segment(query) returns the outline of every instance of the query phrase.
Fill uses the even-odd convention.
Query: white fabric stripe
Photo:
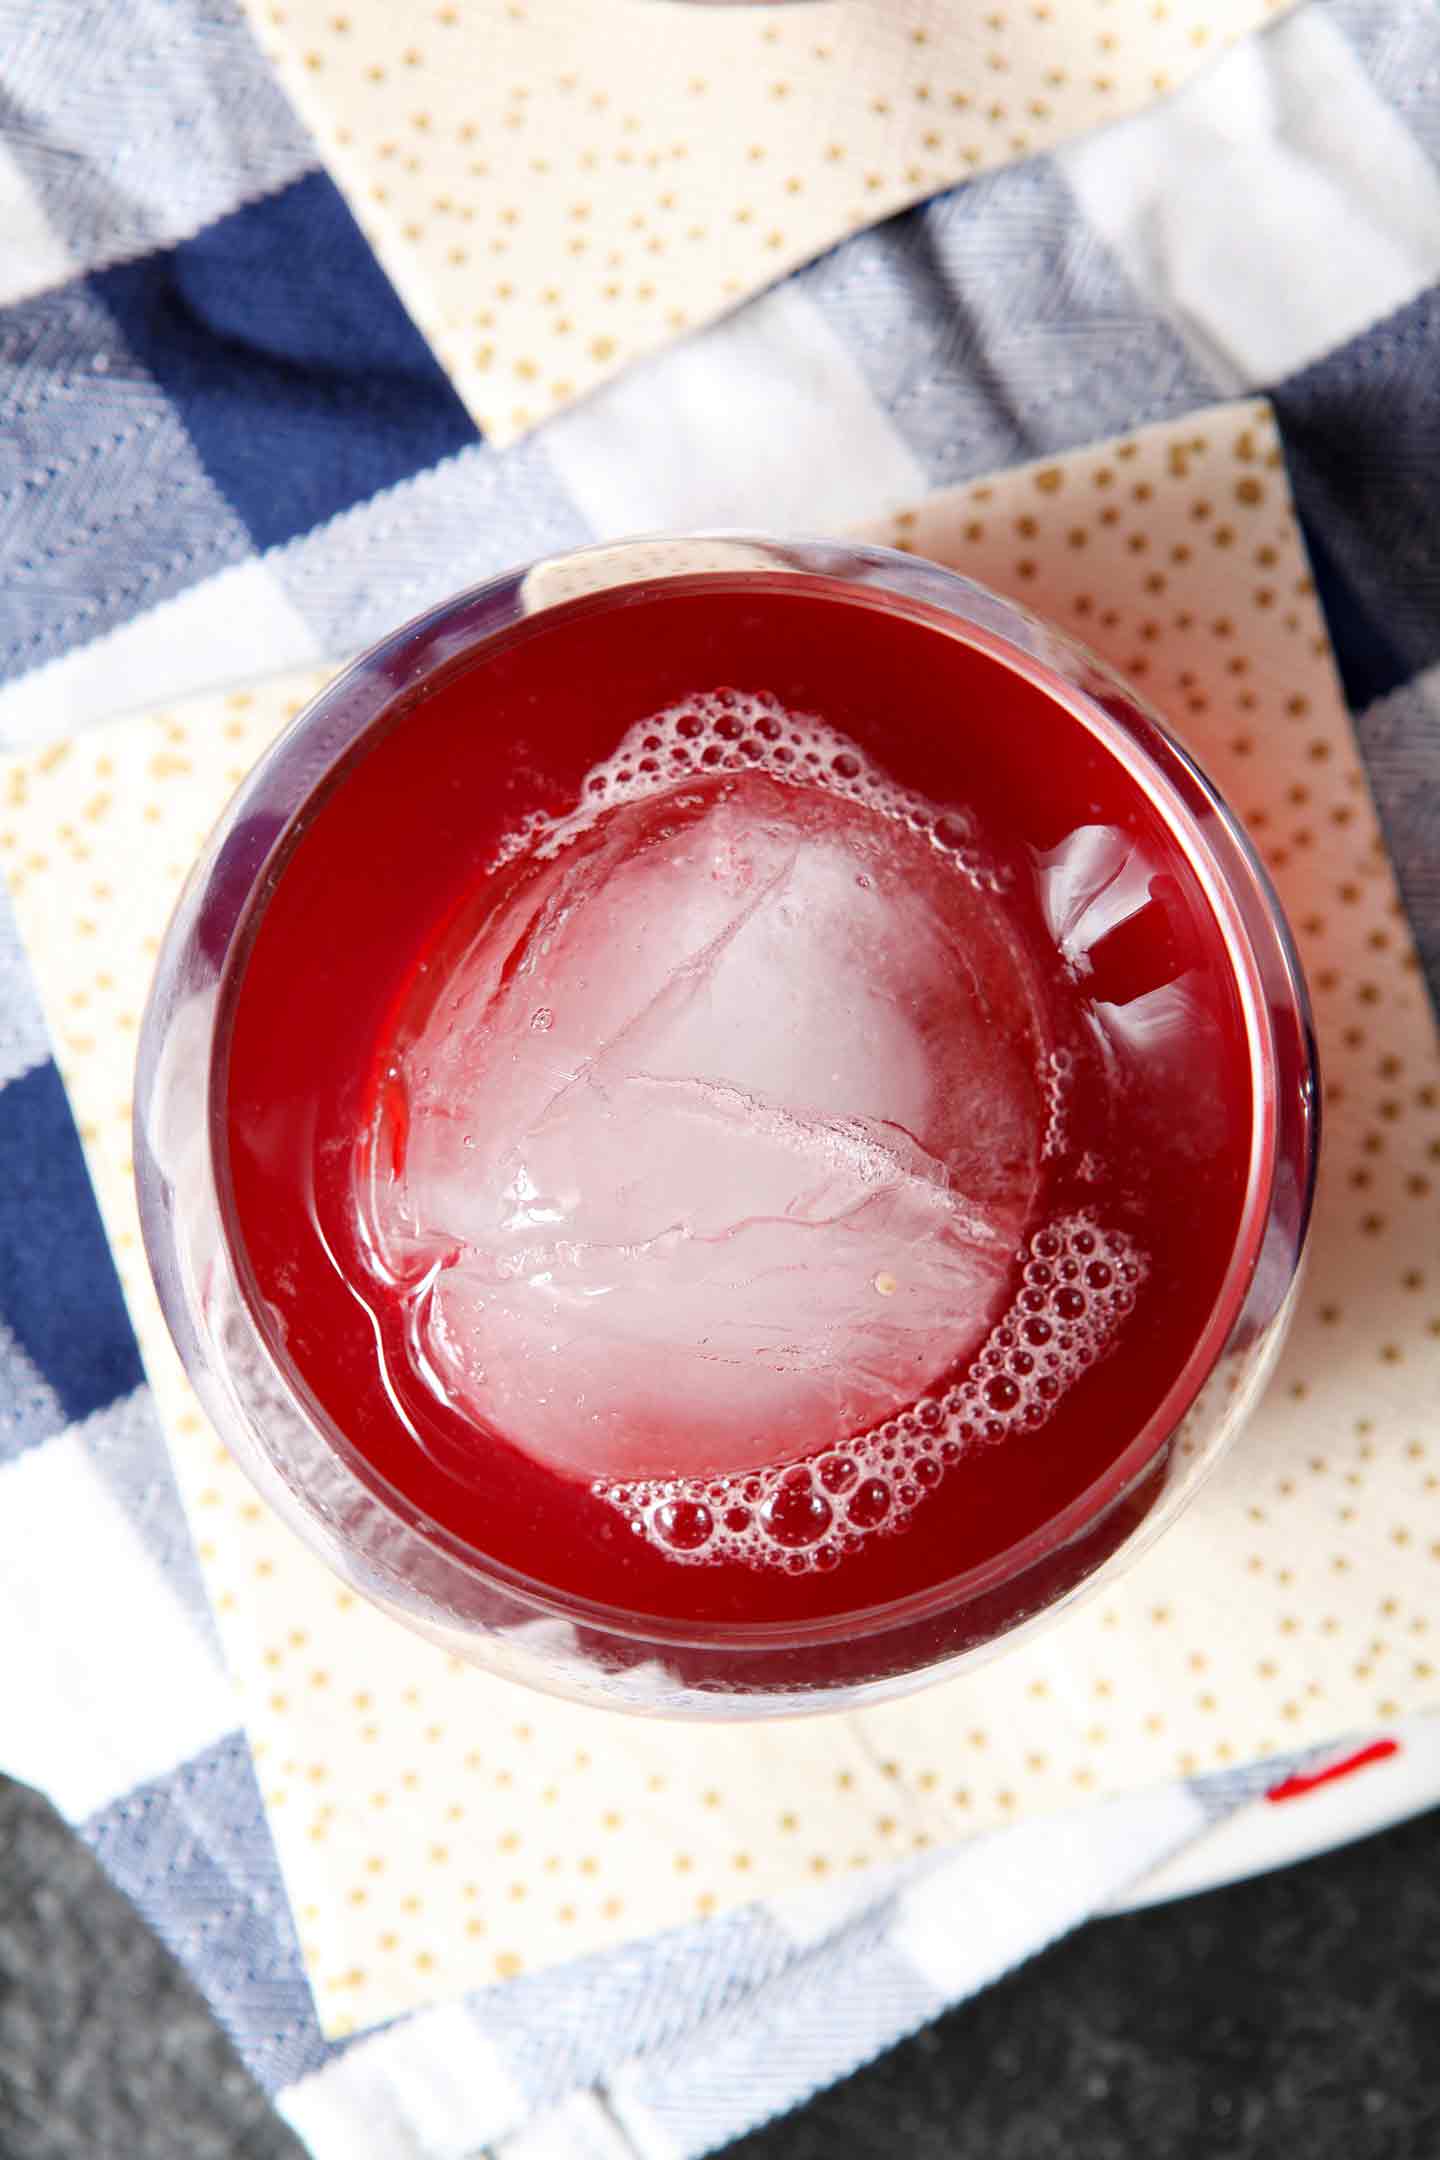
[[[24,172],[4,142],[0,140],[0,305],[7,305],[63,281],[74,273],[72,259],[61,237],[54,230]]]
[[[262,557],[228,567],[0,689],[0,748],[20,749],[74,734],[126,711],[142,710],[203,689],[266,677],[322,658],[321,643]]]
[[[1205,1813],[1186,1785],[1177,1784],[1121,1797],[1055,1817],[1039,1818],[975,1842],[956,1860],[901,1892],[892,1944],[952,2000],[967,1997],[1023,1957],[1119,1895],[1120,1884],[1133,1882],[1206,1829]]]
[[[1173,321],[1198,357],[1233,391],[1289,374],[1405,303],[1440,275],[1440,176],[1406,126],[1378,94],[1353,50],[1325,13],[1300,9],[1261,38],[1243,43],[1174,98],[1064,148],[1056,158],[1090,223],[1105,236],[1142,294]]]
[[[599,538],[674,527],[748,525],[789,532],[829,531],[885,512],[925,491],[924,470],[871,394],[850,352],[798,286],[791,282],[759,297],[735,314],[634,368],[547,424],[540,438],[547,455]]]
[[[7,1773],[42,1790],[69,1819],[77,1822],[146,1780],[160,1775],[220,1739],[238,1720],[232,1688],[215,1651],[145,1547],[97,1468],[86,1441],[107,1418],[125,1413],[122,1401],[0,1467],[0,1517],[5,1523],[5,1566],[0,1572],[0,1743]]]
[[[470,2014],[458,2003],[417,2014],[358,2043],[326,2067],[297,2082],[278,2097],[277,2106],[317,2160],[468,2160],[478,2147],[522,2121],[524,2100]]]
[[[596,2093],[578,2093],[493,2149],[493,2160],[638,2160],[638,2148],[612,2114],[603,2097]]]

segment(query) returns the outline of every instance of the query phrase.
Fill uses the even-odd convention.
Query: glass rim
[[[1028,1572],[1099,1526],[1143,1482],[1218,1364],[1243,1313],[1273,1209],[1280,1161],[1279,1051],[1253,939],[1233,889],[1237,870],[1247,878],[1291,991],[1311,1075],[1315,1044],[1304,980],[1278,897],[1241,824],[1201,766],[1144,698],[1094,654],[1010,598],[918,557],[871,544],[730,531],[641,536],[570,549],[463,589],[375,642],[318,692],[270,746],[225,812],[219,831],[229,830],[278,763],[328,716],[339,718],[358,699],[338,751],[319,769],[259,863],[226,950],[209,1056],[205,1119],[215,1202],[226,1257],[271,1371],[294,1406],[382,1509],[468,1574],[552,1617],[658,1647],[765,1651],[876,1637],[966,1606]],[[635,560],[646,585],[766,579],[831,586],[851,602],[897,611],[973,648],[1063,706],[1142,791],[1182,851],[1215,917],[1242,1007],[1254,1112],[1245,1192],[1231,1256],[1202,1334],[1160,1402],[1118,1456],[1065,1505],[1015,1542],[966,1570],[882,1603],[808,1620],[692,1621],[633,1611],[571,1593],[491,1556],[435,1519],[367,1459],[288,1361],[255,1281],[230,1192],[224,1089],[229,1014],[274,866],[321,791],[344,782],[340,769],[378,723],[443,670],[472,658],[492,639],[528,622],[539,624],[567,600],[525,605],[525,584],[534,573],[604,557]],[[835,569],[836,556],[983,601],[1037,627],[1043,644],[1080,657],[1091,675],[1122,689],[1129,714],[1123,722],[1091,694],[1007,637],[899,584],[860,581]],[[654,571],[652,558],[667,549],[692,549],[697,544],[738,555],[731,567]],[[1308,1124],[1296,1246],[1303,1246],[1319,1157],[1314,1114]],[[472,637],[447,638],[446,630],[508,590],[511,606]],[[1182,780],[1220,827],[1234,861],[1222,863],[1185,796]],[[409,648],[414,665],[399,685],[384,670]],[[581,596],[601,600],[636,581],[622,576]]]

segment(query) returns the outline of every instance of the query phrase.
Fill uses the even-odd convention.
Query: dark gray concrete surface
[[[195,1990],[52,1809],[29,1790],[0,1778],[0,2160],[303,2160],[301,2147],[247,2076]]]
[[[1440,2160],[1440,1811],[1320,1860],[1195,1900],[1093,1925],[800,2112],[729,2149],[734,2160]],[[0,2160],[300,2160],[300,2148],[247,2078],[195,1992],[50,1809],[33,1795],[0,1779]]]

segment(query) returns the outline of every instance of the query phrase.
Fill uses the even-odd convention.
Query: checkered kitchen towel
[[[967,476],[1261,388],[1273,399],[1333,638],[1432,987],[1440,977],[1440,33],[1431,0],[1316,0],[1136,121],[956,190],[843,246],[706,332],[643,364],[503,454],[484,443],[391,290],[228,0],[0,0],[0,746],[22,746],[164,698],[347,653],[444,592],[543,550],[643,527],[729,523],[833,529]],[[1252,1770],[1005,1833],[846,1893],[805,1894],[427,2012],[339,2046],[318,2034],[250,1763],[67,1106],[0,894],[0,1762],[49,1792],[187,1965],[266,2086],[325,2160],[700,2154],[803,2098],[1072,1926],[1266,1779]]]

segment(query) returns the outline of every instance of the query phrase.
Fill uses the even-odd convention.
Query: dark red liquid
[[[1244,1018],[1225,939],[1177,836],[1117,755],[1046,690],[921,612],[857,590],[764,576],[694,578],[576,601],[492,640],[395,704],[315,795],[281,846],[238,947],[216,1080],[237,1257],[267,1334],[300,1386],[387,1485],[479,1554],[553,1591],[639,1616],[702,1621],[781,1622],[870,1609],[961,1575],[1041,1529],[1117,1461],[1170,1393],[1209,1324],[1237,1242],[1256,1111]],[[969,1443],[894,1533],[867,1536],[826,1571],[759,1567],[724,1558],[685,1566],[637,1535],[585,1479],[548,1469],[433,1390],[383,1374],[379,1349],[394,1321],[356,1219],[357,1151],[371,1145],[396,1016],[413,997],[417,973],[454,950],[458,925],[483,921],[501,845],[534,813],[565,817],[591,771],[639,720],[721,685],[764,696],[795,713],[817,715],[905,789],[966,813],[1002,883],[1017,939],[1045,962],[1044,999],[1070,1060],[1063,1149],[1046,1162],[1033,1225],[1083,1211],[1145,1257],[1132,1312],[1039,1428]],[[1143,886],[1081,953],[1056,946],[1057,864],[1078,859],[1085,834],[1145,871]]]

